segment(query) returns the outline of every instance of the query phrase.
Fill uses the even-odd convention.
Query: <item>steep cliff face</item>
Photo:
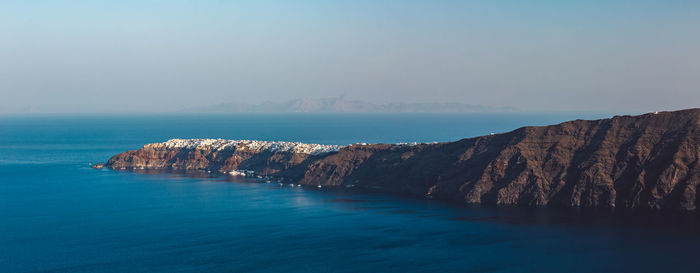
[[[131,168],[203,170],[224,171],[236,169],[249,169],[264,174],[284,176],[300,183],[309,185],[350,186],[467,203],[539,206],[668,208],[694,210],[698,205],[699,195],[696,189],[700,181],[700,109],[632,116],[621,116],[595,121],[577,120],[546,127],[524,127],[508,133],[467,139],[446,143],[409,145],[355,145],[313,153],[302,153],[291,151],[251,151],[244,149],[169,148],[155,144],[147,145],[141,150],[125,152],[110,159],[107,166],[111,168]]]

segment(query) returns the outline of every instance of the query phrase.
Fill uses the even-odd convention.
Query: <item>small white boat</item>
[[[322,185],[317,185],[317,188],[320,188],[318,189],[322,188]]]

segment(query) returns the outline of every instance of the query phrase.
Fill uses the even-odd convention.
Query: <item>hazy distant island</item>
[[[314,99],[308,98],[303,98],[295,99],[283,102],[266,102],[258,104],[236,103],[225,103],[207,106],[195,107],[182,109],[181,112],[205,113],[244,113],[248,112],[255,113],[291,113],[295,112],[306,113],[460,113],[483,112],[512,112],[518,110],[512,107],[499,107],[467,104],[455,102],[443,103],[438,102],[430,103],[401,103],[397,102],[382,104],[378,104],[356,100],[348,100],[343,96],[338,97]]]
[[[544,127],[523,127],[507,133],[470,138],[444,143],[356,144],[345,146],[241,140],[201,139],[175,139],[162,143],[149,144],[138,150],[121,153],[108,160],[106,167],[115,169],[178,170],[215,172],[230,175],[251,175],[292,185],[314,187],[346,187],[404,194],[468,204],[586,207],[611,207],[695,210],[699,201],[697,187],[700,182],[700,108],[680,111],[651,113],[637,116],[620,116],[598,120],[576,120]]]

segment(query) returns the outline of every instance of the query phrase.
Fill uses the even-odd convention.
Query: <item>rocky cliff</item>
[[[466,139],[445,143],[407,145],[393,144],[352,145],[343,147],[281,142],[255,142],[216,140],[173,140],[163,143],[146,145],[140,150],[122,153],[111,158],[106,166],[115,169],[135,169],[198,170],[226,172],[238,169],[252,170],[261,175],[275,175],[305,185],[344,186],[407,194],[462,203],[538,206],[660,208],[694,210],[698,205],[699,195],[696,189],[700,181],[700,108],[682,111],[654,113],[637,116],[620,116],[599,120],[577,120],[545,127],[524,127],[508,133]]]

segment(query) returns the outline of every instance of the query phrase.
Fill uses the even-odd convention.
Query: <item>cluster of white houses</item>
[[[165,142],[148,144],[143,147],[148,148],[165,148],[170,149],[174,148],[197,149],[212,150],[235,149],[262,152],[269,151],[274,152],[279,151],[317,155],[340,150],[345,146],[335,145],[309,144],[297,142],[271,141],[243,140],[207,139],[172,139]]]

